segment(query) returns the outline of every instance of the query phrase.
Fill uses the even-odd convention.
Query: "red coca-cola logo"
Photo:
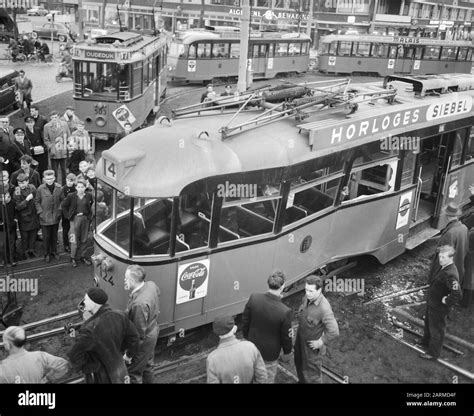
[[[206,266],[201,263],[194,263],[185,268],[179,277],[179,283],[180,287],[184,290],[189,291],[193,285],[193,280],[195,289],[201,286],[205,281],[208,275],[208,271]]]

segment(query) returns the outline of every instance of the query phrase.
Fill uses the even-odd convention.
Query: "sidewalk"
[[[73,83],[71,79],[65,78],[58,83],[55,79],[58,69],[59,64],[55,62],[51,65],[43,64],[32,65],[27,63],[17,63],[9,62],[3,58],[5,54],[7,45],[5,44],[0,44],[0,71],[7,69],[14,69],[18,71],[21,69],[25,70],[26,77],[31,79],[33,85],[32,94],[33,102],[35,103],[66,91],[71,91],[71,97],[72,95],[72,91]],[[54,47],[54,51],[58,50],[59,44],[55,42]]]

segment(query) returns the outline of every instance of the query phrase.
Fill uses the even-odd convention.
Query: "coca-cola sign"
[[[202,263],[193,263],[186,267],[179,277],[179,284],[182,289],[188,291],[193,287],[195,289],[199,288],[206,280],[208,275],[208,270],[206,266]]]

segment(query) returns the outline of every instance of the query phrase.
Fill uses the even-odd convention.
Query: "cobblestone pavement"
[[[14,63],[5,59],[7,44],[2,43],[0,46],[0,73],[7,69],[15,69],[17,70],[24,69],[27,77],[30,78],[33,84],[32,96],[35,103],[42,100],[49,98],[57,94],[67,91],[72,91],[73,84],[71,79],[65,78],[58,83],[55,79],[55,75],[57,74],[59,63],[55,61],[52,65],[42,64],[33,65],[26,63]],[[54,42],[53,47],[53,53],[57,52],[59,48],[59,42]],[[50,46],[51,51],[51,42],[48,42]]]

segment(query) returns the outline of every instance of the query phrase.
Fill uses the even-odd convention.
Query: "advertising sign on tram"
[[[120,125],[124,128],[125,124],[128,123],[133,124],[136,120],[136,119],[128,107],[124,104],[123,105],[119,107],[112,113],[114,117]]]
[[[178,267],[177,290],[176,295],[176,304],[185,303],[197,299],[205,297],[207,294],[209,275],[209,270],[210,260],[208,259],[201,260],[189,263],[181,264]]]

